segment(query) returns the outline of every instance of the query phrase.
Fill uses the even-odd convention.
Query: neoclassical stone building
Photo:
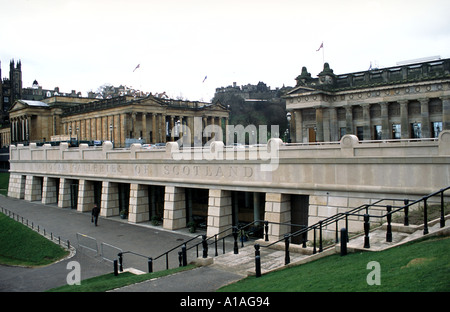
[[[317,78],[312,78],[305,67],[296,79],[297,83],[295,87],[285,95],[287,109],[291,114],[291,141],[299,143],[310,142],[338,141],[346,134],[356,134],[360,140],[377,140],[423,138],[437,138],[441,130],[450,130],[450,59],[436,60],[399,66],[338,75],[334,74],[328,63],[324,63],[324,68]]]
[[[129,96],[122,96],[110,99],[98,100],[88,98],[70,97],[52,97],[41,101],[17,100],[9,111],[11,126],[11,144],[49,141],[53,138],[70,138],[82,141],[113,141],[115,147],[125,147],[128,139],[140,139],[146,143],[163,143],[176,140],[183,135],[183,131],[188,127],[192,130],[194,117],[202,117],[203,126],[214,124],[224,127],[228,121],[229,111],[219,103],[193,102],[158,98],[150,95],[142,98],[136,98]],[[205,140],[205,138],[194,138],[193,131],[191,140]]]

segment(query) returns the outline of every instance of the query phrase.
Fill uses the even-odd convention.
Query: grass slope
[[[345,256],[335,255],[323,258],[310,263],[270,273],[259,278],[249,277],[236,283],[223,287],[218,291],[231,292],[446,292],[450,291],[450,237],[441,237],[414,242],[398,247],[379,252],[359,252]],[[380,285],[369,285],[367,281],[368,275],[375,271],[373,267],[367,267],[370,261],[377,261],[380,266]]]
[[[68,252],[58,245],[50,241],[24,225],[16,221],[1,213],[0,214],[0,263],[10,265],[37,266],[46,265],[56,261],[62,258],[68,254]]]

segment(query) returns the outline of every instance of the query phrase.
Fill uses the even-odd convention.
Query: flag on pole
[[[207,78],[207,76],[205,76],[202,82],[203,84]]]
[[[136,69],[140,68],[140,64],[138,64],[133,71],[134,73]]]
[[[316,51],[318,51],[323,48],[323,41],[320,46]]]

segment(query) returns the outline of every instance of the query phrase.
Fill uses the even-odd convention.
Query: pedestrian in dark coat
[[[94,206],[92,210],[92,213],[91,222],[94,222],[95,226],[97,226],[98,217],[100,213],[100,210],[96,204],[94,204]]]

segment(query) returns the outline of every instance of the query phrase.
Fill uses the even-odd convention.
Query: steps
[[[312,250],[310,247],[306,248],[296,245],[290,244],[290,264],[285,265],[285,257],[284,244],[280,244],[274,248],[260,248],[261,268],[261,273],[264,274],[279,269],[305,263],[330,255],[340,252],[340,244],[334,245],[323,250],[323,252],[312,254]],[[385,225],[373,230],[369,234],[370,248],[364,248],[364,235],[360,235],[351,239],[347,245],[348,252],[363,251],[380,251],[418,239],[423,238],[423,226],[404,226],[400,224],[392,224],[392,242],[386,242],[386,227]],[[255,251],[254,244],[259,243],[262,247],[268,243],[261,240],[253,242],[248,242],[246,246],[239,249],[238,255],[231,252],[209,259],[208,264],[212,267],[222,270],[235,273],[244,276],[255,275]],[[431,221],[428,225],[429,235],[450,235],[450,226],[447,220],[445,228],[440,228],[439,219]],[[450,214],[445,218],[450,220]]]

